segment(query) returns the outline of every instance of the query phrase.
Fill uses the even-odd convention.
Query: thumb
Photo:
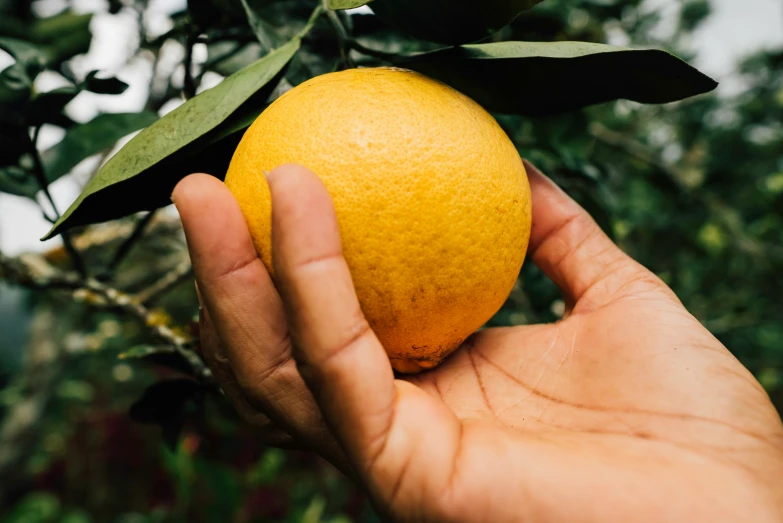
[[[664,291],[671,297],[673,293],[653,274],[624,253],[601,229],[587,212],[531,163],[524,161],[531,187],[533,214],[533,224],[529,247],[529,251],[534,262],[561,290],[570,311],[587,311],[601,306],[617,298],[620,291],[639,291],[633,285],[638,283],[651,290]]]

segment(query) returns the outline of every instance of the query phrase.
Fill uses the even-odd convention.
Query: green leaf
[[[138,345],[118,355],[118,359],[124,360],[129,359],[138,360],[158,366],[167,368],[188,375],[193,375],[192,368],[186,359],[172,347],[166,346]]]
[[[129,408],[129,416],[135,421],[146,424],[155,424],[161,427],[167,444],[173,449],[176,445],[181,428],[186,419],[202,410],[205,397],[205,388],[195,381],[188,379],[172,379],[153,384],[146,389],[141,397]]]
[[[249,24],[262,48],[266,51],[274,48],[278,43],[274,29],[270,24],[266,22],[262,16],[260,16],[248,2],[248,0],[241,0]]]
[[[42,71],[48,61],[46,55],[42,49],[35,45],[26,41],[18,39],[5,37],[0,37],[0,49],[8,53],[16,60],[17,64],[22,66],[27,76],[32,80],[38,73]]]
[[[28,100],[32,92],[32,80],[20,63],[15,63],[0,72],[0,104],[19,106]],[[0,115],[0,121],[7,120],[6,115]]]
[[[76,511],[69,512],[62,516],[59,523],[92,523],[93,521],[92,517],[86,512],[82,510],[74,510]]]
[[[17,166],[12,165],[0,168],[0,192],[34,199],[40,188],[33,174]]]
[[[84,159],[112,147],[118,140],[138,130],[153,124],[158,118],[156,113],[146,111],[139,113],[123,113],[103,114],[86,123],[77,125],[71,128],[60,142],[42,154],[42,159],[49,182],[52,182],[67,174]]]
[[[82,84],[83,89],[96,94],[103,94],[118,95],[124,93],[130,85],[114,77],[108,78],[97,78],[98,71],[92,71],[87,76]]]
[[[163,351],[173,352],[173,349],[169,347],[158,347],[150,345],[137,345],[117,355],[119,360],[132,359],[139,359],[147,357],[151,355],[159,353]]]
[[[374,13],[388,23],[417,38],[450,45],[457,45],[484,39],[513,21],[520,13],[533,7],[542,0],[381,0],[374,0],[371,7]]]
[[[638,50],[584,42],[501,42],[457,47],[401,58],[397,63],[442,81],[463,92],[492,112],[532,115],[554,114],[616,99],[626,99],[642,103],[668,103],[711,91],[717,86],[716,82],[680,59],[664,51],[651,49]]]
[[[206,63],[208,69],[214,71],[223,76],[229,76],[261,58],[264,54],[262,46],[256,42],[242,43],[231,41],[219,41],[208,44],[208,59]]]
[[[54,90],[39,94],[31,99],[24,112],[27,124],[31,126],[38,126],[44,123],[48,123],[53,116],[60,114],[67,104],[71,101],[80,93],[80,89],[75,87],[62,87]]]
[[[39,21],[31,25],[30,34],[31,39],[41,45],[47,56],[47,66],[56,69],[64,61],[69,59],[78,54],[88,52],[92,37],[90,25],[93,14],[78,14],[68,11]]]
[[[279,81],[286,66],[301,46],[301,37],[296,37],[282,47],[226,79],[218,85],[191,99],[141,132],[105,164],[46,237],[51,237],[66,228],[113,219],[141,210],[150,210],[170,203],[170,194],[177,182],[192,169],[210,172],[223,177],[226,148],[238,144],[238,122],[243,124],[260,113],[269,95]],[[217,156],[204,156],[209,151]],[[204,164],[193,165],[196,159]]]
[[[187,12],[192,21],[201,28],[207,28],[215,26],[221,26],[228,21],[241,19],[242,13],[242,8],[240,0],[187,0]]]
[[[4,12],[2,17],[0,17],[0,36],[24,39],[28,37],[26,23],[19,18],[11,15],[8,12]]]
[[[0,143],[2,143],[2,147],[0,147],[0,167],[14,165],[18,165],[20,158],[23,154],[31,152],[31,138],[29,132],[29,128],[23,124],[13,125],[3,122],[0,126]]]
[[[328,0],[327,5],[329,9],[336,10],[342,10],[355,8],[360,7],[367,4],[373,0]]]
[[[132,419],[141,423],[162,423],[173,420],[184,414],[185,403],[192,401],[199,402],[203,401],[204,389],[200,384],[190,379],[183,378],[169,380],[156,383],[148,387],[144,392],[141,398],[132,405],[129,413]]]
[[[57,113],[59,114],[54,114],[47,118],[47,123],[56,126],[60,127],[67,130],[71,128],[76,125],[76,122],[72,120],[64,113]]]
[[[90,24],[93,14],[76,14],[70,11],[66,11],[57,15],[30,23],[9,17],[5,19],[5,13],[0,21],[0,34],[24,41],[36,48],[41,59],[39,64],[57,69],[61,63],[77,54],[88,52],[91,39]],[[20,60],[19,56],[14,57]]]
[[[55,42],[60,39],[66,34],[77,33],[89,33],[89,27],[93,15],[89,13],[83,14],[77,14],[71,11],[65,11],[56,15],[36,21],[30,28],[30,38],[34,41],[41,43],[50,43]]]
[[[46,492],[32,492],[20,501],[12,508],[8,509],[2,518],[2,523],[49,523],[58,520],[61,510],[61,501],[55,496]]]

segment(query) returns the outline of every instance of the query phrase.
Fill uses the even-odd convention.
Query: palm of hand
[[[730,520],[762,521],[752,510],[768,505],[743,495],[750,484],[772,482],[783,466],[783,434],[760,386],[720,343],[711,336],[655,281],[641,281],[596,310],[579,311],[557,324],[485,330],[472,337],[442,368],[410,380],[448,405],[465,426],[464,445],[481,448],[454,469],[461,471],[462,486],[477,517],[498,508],[481,504],[488,496],[468,494],[499,470],[515,470],[528,475],[531,468],[539,469],[541,486],[530,520],[545,519],[559,512],[561,521],[662,520],[681,517],[679,504],[710,499],[701,519],[688,507],[693,521],[708,520],[708,513]],[[522,456],[506,450],[492,452],[501,440],[531,444],[538,450]],[[629,488],[646,490],[647,502],[627,496]],[[509,507],[508,519],[522,519],[519,505]],[[569,499],[568,491],[580,492],[582,499]],[[518,486],[506,475],[505,489]],[[593,509],[585,510],[585,499],[592,499]]]
[[[533,192],[534,225],[531,241],[531,259],[560,286],[570,307],[566,318],[557,324],[485,330],[475,334],[437,370],[395,381],[386,355],[362,317],[339,246],[339,235],[328,195],[313,174],[289,166],[286,174],[269,178],[273,196],[273,238],[279,294],[255,253],[241,215],[231,195],[214,178],[194,177],[175,191],[203,301],[202,344],[207,361],[237,410],[268,442],[308,446],[362,482],[383,514],[402,521],[557,521],[774,520],[782,514],[783,498],[774,478],[783,467],[783,428],[768,398],[753,377],[682,306],[661,280],[620,252],[579,207],[528,164]]]

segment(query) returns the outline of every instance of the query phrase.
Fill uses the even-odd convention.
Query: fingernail
[[[562,188],[551,178],[544,173],[536,166],[528,160],[523,158],[523,162],[525,166],[528,177],[533,184],[533,179],[536,178],[540,179],[542,182],[555,188],[559,191],[564,192]]]

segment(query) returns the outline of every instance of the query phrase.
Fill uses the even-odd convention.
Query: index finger
[[[209,175],[197,174],[186,177],[176,186],[173,196],[181,217],[199,289],[221,342],[221,346],[239,385],[256,406],[261,405],[266,414],[283,427],[301,432],[313,419],[315,408],[293,362],[287,327],[281,301],[270,276],[257,254],[244,217],[236,200],[222,182]]]

